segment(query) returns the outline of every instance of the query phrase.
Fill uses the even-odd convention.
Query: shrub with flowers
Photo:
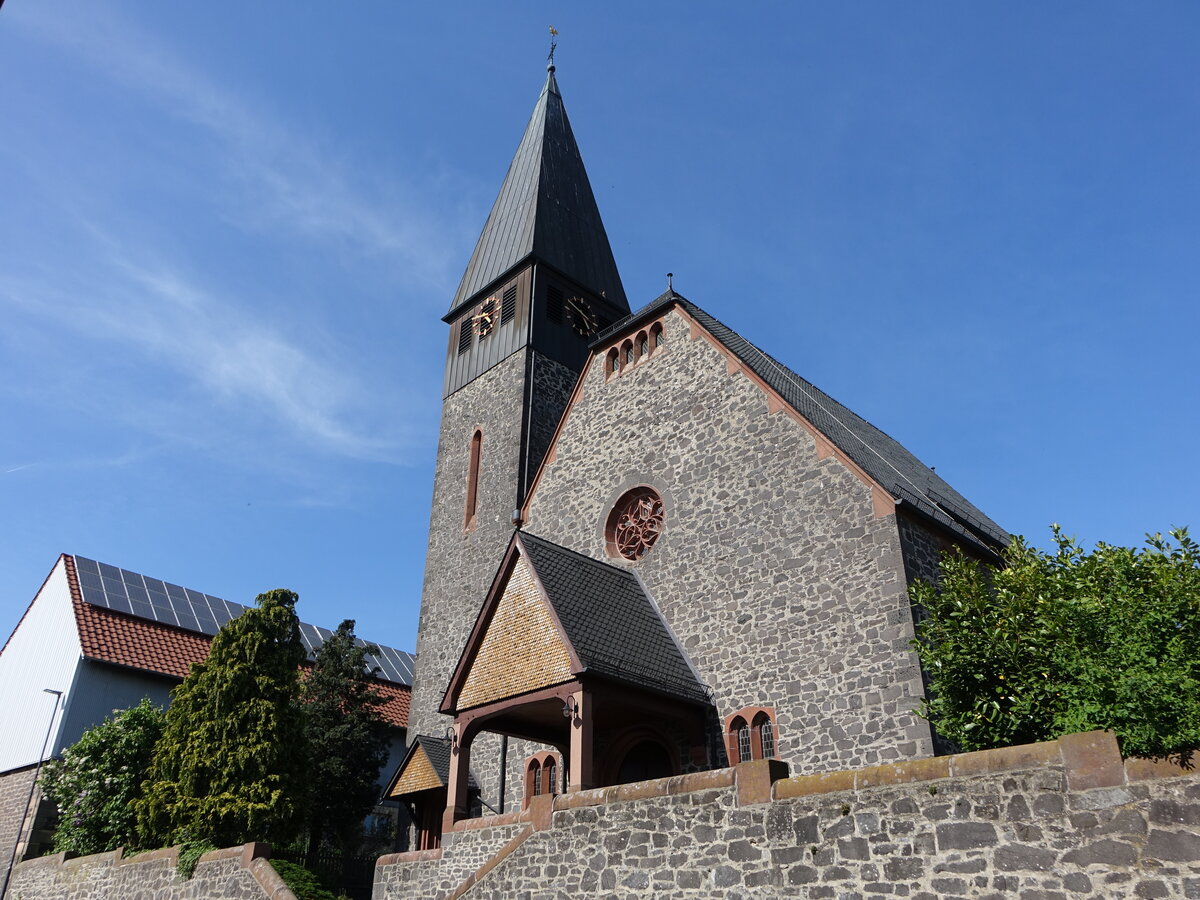
[[[41,783],[43,791],[58,807],[59,820],[54,832],[54,850],[70,851],[83,855],[107,851],[120,846],[133,847],[136,841],[136,820],[131,802],[142,795],[142,784],[155,745],[163,729],[164,713],[144,698],[137,706],[121,711],[85,732],[78,742],[63,751],[61,759],[49,762],[43,769]]]

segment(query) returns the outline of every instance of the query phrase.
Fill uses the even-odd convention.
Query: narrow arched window
[[[531,767],[532,792],[533,796],[540,796],[543,792],[543,784],[541,774],[541,766],[535,761]]]
[[[651,340],[652,348],[656,349],[662,346],[664,342],[664,335],[662,326],[659,322],[651,327]]]
[[[474,524],[477,508],[478,480],[481,456],[482,433],[481,429],[476,429],[473,434],[470,443],[464,526],[469,528]]]
[[[755,726],[758,732],[762,758],[769,759],[775,757],[776,753],[774,727],[772,720],[763,712],[755,720]]]
[[[625,365],[632,365],[634,361],[634,350],[632,342],[627,340],[623,343],[622,352],[623,360]]]
[[[550,794],[557,794],[556,775],[556,764],[552,757],[546,760],[543,768],[543,772],[545,777],[545,793]]]
[[[639,359],[645,358],[650,352],[649,338],[646,332],[640,332],[637,338],[637,354]]]
[[[606,362],[606,375],[610,377],[615,374],[618,374],[620,367],[620,360],[618,351],[614,348],[607,353]]]
[[[733,731],[736,739],[736,743],[738,758],[737,762],[745,762],[752,759],[752,750],[750,729],[748,725],[744,720],[738,719],[734,724]]]

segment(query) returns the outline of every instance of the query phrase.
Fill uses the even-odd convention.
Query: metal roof
[[[450,314],[529,257],[536,258],[621,308],[629,307],[606,234],[551,66],[524,134],[451,304]]]
[[[710,698],[635,572],[593,559],[526,532],[520,532],[520,542],[585,671],[646,688],[705,703]]]
[[[83,600],[92,605],[212,637],[222,625],[241,615],[248,607],[79,556],[72,556]],[[370,644],[379,652],[367,655],[367,664],[379,680],[408,686],[412,685],[414,656],[408,652],[377,644]],[[300,637],[310,659],[315,658],[315,651],[333,634],[330,630],[300,622]],[[357,639],[359,646],[372,643]]]
[[[681,295],[670,289],[640,310],[597,335],[590,345],[594,348],[609,341],[612,337],[672,304],[678,304],[723,345],[892,496],[992,553],[1008,543],[1011,536],[909,451],[904,446]]]

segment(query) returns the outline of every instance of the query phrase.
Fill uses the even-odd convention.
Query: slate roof
[[[698,679],[635,572],[592,559],[527,532],[520,532],[520,542],[585,670],[638,686],[701,702],[708,701],[708,693]]]
[[[87,601],[81,589],[75,556],[65,555],[66,571],[83,658],[125,667],[178,680],[186,677],[192,664],[206,660],[211,642],[210,635],[103,607]],[[410,684],[375,678],[375,689],[385,699],[379,711],[392,725],[406,728],[411,697]]]
[[[382,799],[396,799],[393,793],[400,778],[418,746],[422,748],[443,785],[449,785],[451,754],[451,743],[449,739],[427,735],[417,735],[409,745],[404,757],[390,779],[382,795]],[[479,786],[473,771],[468,770],[468,786],[477,790]]]
[[[448,319],[458,308],[531,255],[621,308],[629,307],[596,202],[554,76],[554,67],[550,67],[547,79],[453,300]]]
[[[707,312],[673,291],[668,291],[637,312],[600,333],[592,343],[593,347],[605,343],[616,333],[632,327],[642,318],[652,316],[670,304],[678,304],[741,361],[895,498],[938,522],[950,530],[992,551],[1007,544],[1011,536],[897,441],[779,362]]]

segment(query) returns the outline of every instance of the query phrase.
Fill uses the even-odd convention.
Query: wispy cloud
[[[448,294],[450,226],[438,198],[388,172],[373,172],[291,129],[206,72],[198,70],[131,23],[83,4],[68,15],[22,6],[18,20],[25,30],[100,78],[109,95],[134,99],[147,130],[175,142],[166,170],[160,152],[122,134],[111,186],[60,162],[38,168],[36,155],[25,154],[38,189],[36,226],[16,230],[38,254],[0,272],[0,307],[40,345],[36,351],[10,333],[7,346],[23,357],[25,378],[0,390],[28,400],[39,394],[54,404],[69,391],[72,403],[91,417],[125,423],[133,444],[192,445],[254,466],[255,448],[285,432],[293,454],[311,451],[360,460],[404,462],[434,406],[434,395],[404,391],[407,360],[385,374],[371,367],[388,348],[342,340],[328,329],[339,318],[315,300],[298,298],[284,318],[237,266],[188,241],[234,223],[239,230],[215,239],[243,254],[309,254],[323,277],[370,281],[381,271],[390,295],[419,297],[423,303]],[[177,201],[145,206],[124,199],[178,189]],[[179,216],[210,216],[198,229],[173,228]],[[214,176],[214,184],[195,185],[197,166]],[[273,458],[258,463],[278,469],[301,463]],[[97,452],[96,464],[123,454]]]
[[[345,249],[388,261],[394,269],[427,286],[444,290],[452,273],[449,235],[455,230],[443,214],[444,202],[417,199],[415,186],[398,180],[390,173],[364,173],[347,168],[338,153],[329,151],[312,138],[289,129],[266,110],[252,107],[230,89],[171,53],[131,23],[85,6],[68,15],[42,10],[23,23],[42,38],[71,50],[75,59],[86,60],[99,72],[156,106],[163,113],[191,123],[217,142],[226,175],[237,184],[235,214],[244,225],[288,230],[316,240],[337,242]]]
[[[165,371],[174,379],[192,384],[192,392],[202,399],[184,403],[193,419],[198,408],[219,407],[270,419],[312,448],[361,459],[391,459],[399,448],[395,431],[385,437],[354,422],[371,417],[363,402],[371,394],[354,378],[352,366],[318,356],[237,306],[218,300],[174,270],[116,258],[109,269],[87,290],[63,290],[36,283],[18,283],[0,278],[0,304],[54,322],[57,329],[102,349],[101,354],[112,359],[141,357],[152,365],[140,372],[141,390],[111,408],[125,408],[152,433],[175,422],[175,415],[134,416],[134,408],[151,409],[163,404],[153,381]]]

